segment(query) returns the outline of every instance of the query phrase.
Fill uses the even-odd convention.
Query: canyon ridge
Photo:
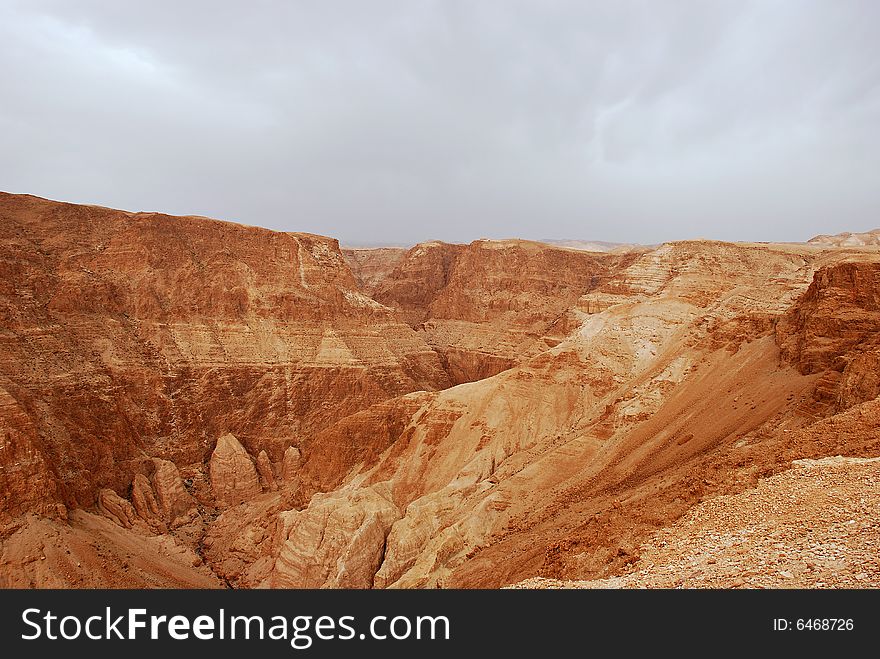
[[[880,260],[880,232],[819,236],[805,243],[734,243],[698,240],[643,246],[568,241],[480,240],[465,245],[431,241],[408,248],[347,249],[328,236],[279,232],[206,218],[128,212],[0,192],[0,587],[380,588],[622,587],[880,587],[880,487]]]

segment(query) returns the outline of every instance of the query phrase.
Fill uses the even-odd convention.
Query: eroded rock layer
[[[469,245],[425,243],[408,250],[341,253],[335,240],[312,235],[279,233],[201,218],[129,213],[0,194],[0,509],[3,585],[185,585],[251,587],[493,587],[532,578],[595,579],[637,572],[642,546],[704,498],[739,495],[798,460],[838,455],[872,457],[880,450],[874,428],[880,358],[880,252],[871,246],[738,244],[690,241],[599,254],[525,241],[477,241]],[[130,566],[128,570],[107,565],[105,547]],[[140,556],[131,553],[140,538],[149,540]]]
[[[272,547],[278,558],[248,584],[337,585],[340,574],[326,567],[352,564],[347,542],[370,536],[367,558],[382,544],[385,553],[372,581],[373,587],[484,586],[513,582],[525,575],[606,575],[635,562],[637,543],[708,494],[738,490],[802,457],[819,457],[827,451],[863,454],[880,450],[867,435],[843,435],[816,444],[799,430],[832,411],[819,400],[828,371],[800,373],[779,350],[788,317],[810,303],[812,282],[825,280],[844,255],[805,248],[694,242],[669,245],[638,255],[582,295],[565,313],[565,325],[575,328],[555,346],[494,377],[435,393],[413,394],[372,406],[320,432],[306,445],[297,506],[297,532]],[[382,525],[363,531],[363,499],[387,501]],[[302,549],[331,536],[337,559]],[[848,360],[856,343],[841,343],[836,354]],[[868,270],[877,266],[877,254],[861,254]],[[869,311],[871,295],[864,295],[854,305]],[[372,558],[359,567],[372,570]]]
[[[454,383],[474,381],[495,375],[558,343],[570,328],[564,315],[584,293],[596,287],[632,257],[588,252],[521,240],[479,240],[467,245],[455,245],[438,242],[422,243],[386,262],[393,266],[384,278],[370,283],[366,291],[378,301],[397,310],[440,355]],[[365,272],[372,273],[379,256],[371,252],[358,258],[371,265]]]
[[[444,388],[450,382],[437,353],[389,310],[361,293],[334,240],[305,234],[284,234],[201,218],[132,213],[52,202],[28,196],[1,194],[0,207],[0,456],[4,520],[29,510],[45,514],[94,505],[102,487],[129,497],[136,475],[152,476],[155,457],[171,461],[199,483],[218,437],[232,431],[253,456],[264,450],[270,462],[281,464],[286,450],[313,432],[374,403],[411,391]],[[158,488],[159,514],[168,518],[168,503]]]

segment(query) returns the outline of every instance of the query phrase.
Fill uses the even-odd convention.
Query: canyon
[[[768,512],[765,491],[803,494],[791,511],[829,508],[821,489],[797,485],[813,472],[865,500],[851,512],[857,526],[875,524],[880,382],[880,250],[874,233],[818,237],[806,243],[729,243],[707,240],[615,246],[577,241],[478,240],[466,245],[429,241],[408,248],[342,249],[335,238],[269,230],[205,218],[129,212],[0,192],[0,587],[436,588],[747,585],[737,557],[708,562],[709,543],[758,526],[748,506]],[[758,585],[880,585],[876,569],[850,570],[860,579],[812,578],[787,563]],[[803,532],[776,538],[792,561],[805,552]],[[834,559],[810,558],[834,571]],[[688,545],[688,558],[668,548]],[[859,545],[852,556],[871,555]]]

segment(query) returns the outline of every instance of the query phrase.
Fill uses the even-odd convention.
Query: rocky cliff
[[[371,297],[374,293],[376,288],[382,283],[394,269],[408,251],[404,248],[388,247],[386,248],[346,248],[341,251],[361,290]]]
[[[498,375],[435,393],[414,394],[375,405],[320,432],[307,447],[295,509],[277,513],[258,506],[221,521],[224,536],[231,526],[262,528],[275,560],[243,572],[222,558],[229,580],[247,585],[336,587],[356,573],[359,587],[499,586],[530,574],[596,576],[610,575],[636,561],[638,543],[708,494],[736,492],[785,467],[793,459],[846,451],[861,455],[877,450],[869,434],[842,434],[817,441],[799,430],[814,422],[820,374],[798,372],[781,357],[774,328],[800,306],[812,280],[845,255],[817,250],[796,251],[788,247],[693,242],[664,245],[630,259],[582,294],[565,313],[572,329],[564,339]],[[260,554],[241,534],[239,542],[225,540],[224,549]],[[847,356],[849,345],[840,345],[836,353]]]
[[[396,257],[394,267],[381,279],[364,290],[378,301],[399,311],[401,315],[440,355],[454,383],[470,382],[494,375],[537,354],[558,343],[569,329],[566,314],[582,295],[596,287],[631,258],[576,250],[521,240],[479,240],[467,245],[455,245],[438,242],[423,243]]]
[[[840,454],[870,457],[879,449],[863,415],[877,395],[880,253],[862,246],[745,244],[687,241],[614,253],[592,253],[525,241],[477,241],[469,245],[425,243],[406,251],[342,254],[335,240],[306,234],[279,233],[201,218],[132,213],[3,194],[0,205],[0,586],[67,585],[349,587],[498,586],[536,576],[595,580],[633,569],[643,543],[709,495],[737,495],[800,459]]]
[[[822,268],[815,275],[808,289],[788,313],[779,320],[776,329],[777,340],[783,357],[796,365],[800,372],[824,374],[815,394],[817,402],[826,404],[834,411],[842,411],[854,405],[877,397],[880,393],[878,370],[880,357],[880,263],[867,261],[846,261]]]
[[[444,388],[450,381],[437,354],[390,310],[361,293],[334,240],[306,234],[287,234],[195,217],[173,217],[51,202],[34,197],[2,194],[0,198],[0,321],[0,456],[4,520],[27,510],[63,515],[63,508],[92,507],[102,487],[129,498],[136,474],[151,477],[154,457],[172,461],[187,477],[192,491],[212,504],[205,466],[220,436],[231,431],[253,457],[262,451],[279,470],[286,450],[340,418],[407,391]]]

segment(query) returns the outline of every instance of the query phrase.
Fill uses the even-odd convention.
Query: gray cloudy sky
[[[285,2],[64,0],[0,0],[0,189],[129,209],[201,214],[275,228],[333,235],[348,243],[409,242],[435,238],[465,242],[479,237],[570,238],[651,243],[697,236],[737,240],[804,240],[818,233],[880,227],[880,3],[872,0],[549,2],[403,0]]]

